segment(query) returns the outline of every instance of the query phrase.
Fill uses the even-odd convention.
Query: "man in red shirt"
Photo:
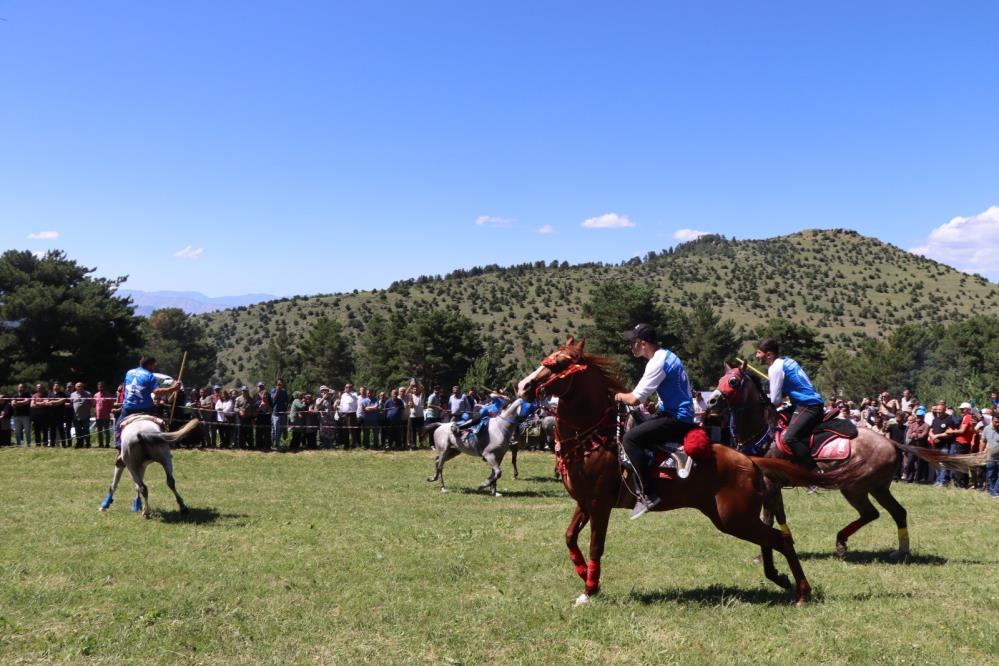
[[[955,437],[949,449],[949,454],[966,454],[970,452],[971,445],[975,432],[975,426],[971,403],[964,402],[959,405],[960,419],[960,425],[947,431]],[[968,484],[968,474],[954,472],[950,475],[956,487],[966,488]]]
[[[93,397],[95,404],[95,414],[96,422],[95,427],[97,431],[98,447],[103,448],[110,448],[112,436],[111,431],[112,410],[115,404],[115,395],[107,390],[103,382],[98,382],[97,387],[97,391]]]

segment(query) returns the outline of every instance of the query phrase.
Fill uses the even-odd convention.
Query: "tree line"
[[[347,381],[377,387],[399,385],[414,377],[424,385],[511,387],[569,334],[588,339],[588,351],[611,357],[626,381],[636,381],[644,366],[629,356],[620,332],[643,320],[660,330],[662,342],[683,358],[694,387],[713,388],[725,362],[750,353],[756,340],[770,335],[781,340],[785,353],[799,359],[825,394],[854,398],[907,387],[926,400],[983,398],[999,381],[999,317],[978,314],[951,324],[904,324],[884,339],[863,336],[858,351],[824,341],[817,329],[788,319],[775,318],[748,330],[716,312],[708,295],[697,297],[684,307],[671,303],[651,285],[612,281],[594,285],[583,305],[578,330],[555,331],[547,348],[524,326],[518,340],[499,336],[455,309],[437,306],[372,313],[352,336],[341,322],[323,313],[312,319],[304,332],[293,336],[284,329],[254,343],[248,369],[226,376],[219,372],[218,345],[199,320],[175,308],[158,309],[147,318],[135,317],[130,299],[114,293],[125,278],[103,279],[57,250],[40,257],[12,249],[0,257],[0,382],[6,389],[20,381],[118,381],[141,353],[156,355],[163,370],[176,374],[184,350],[188,353],[184,377],[187,384],[271,382],[281,375],[291,388],[312,389],[321,384],[341,385]],[[534,323],[545,321],[543,313],[536,313]],[[526,352],[514,356],[514,343]]]

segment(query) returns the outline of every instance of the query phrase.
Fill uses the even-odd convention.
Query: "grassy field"
[[[551,457],[540,453],[523,454],[519,481],[506,464],[499,499],[470,491],[487,476],[484,463],[464,456],[449,463],[445,474],[452,491],[444,496],[423,480],[431,470],[430,453],[312,453],[295,455],[183,451],[176,454],[177,484],[193,513],[178,516],[158,466],[148,472],[153,518],[147,522],[128,510],[132,492],[125,481],[109,514],[96,512],[112,467],[108,451],[0,450],[0,661],[4,664],[63,661],[83,663],[626,663],[994,663],[999,650],[999,503],[977,492],[900,486],[896,494],[909,511],[914,555],[908,565],[887,565],[881,559],[895,544],[895,530],[887,516],[855,535],[846,562],[833,557],[833,534],[855,515],[837,493],[788,492],[790,523],[817,601],[801,610],[790,606],[791,597],[764,580],[752,546],[717,533],[703,517],[690,511],[654,515],[632,524],[621,511],[612,518],[603,568],[603,593],[587,608],[570,607],[580,588],[561,539],[573,506],[561,485],[549,480]]]

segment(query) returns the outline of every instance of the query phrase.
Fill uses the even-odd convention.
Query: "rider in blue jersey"
[[[120,449],[120,434],[119,425],[124,418],[132,414],[143,413],[156,414],[155,398],[170,395],[181,389],[180,382],[175,382],[170,388],[159,388],[157,379],[154,374],[156,370],[156,358],[149,356],[143,356],[140,361],[139,367],[128,371],[125,376],[124,385],[124,400],[122,408],[115,422],[115,436],[116,448]]]
[[[510,401],[510,397],[498,392],[490,392],[488,400],[486,402],[476,405],[475,411],[465,420],[456,424],[456,430],[461,431],[470,430],[479,424],[483,418],[498,416]]]
[[[632,354],[637,358],[644,358],[648,360],[644,375],[631,393],[618,393],[613,398],[630,406],[639,406],[656,391],[660,401],[659,412],[651,418],[632,427],[624,436],[623,447],[627,458],[622,461],[633,466],[632,473],[627,476],[627,482],[638,499],[630,519],[638,518],[660,503],[660,498],[654,493],[655,484],[648,474],[644,448],[672,442],[679,443],[694,425],[694,412],[689,381],[683,364],[673,352],[659,346],[654,328],[650,324],[640,323],[622,334],[630,341]]]
[[[769,391],[770,402],[779,407],[786,396],[791,401],[792,411],[788,425],[783,435],[783,440],[794,453],[794,462],[809,469],[814,469],[817,465],[810,455],[809,440],[814,428],[822,421],[824,414],[824,401],[812,383],[804,369],[793,359],[781,355],[779,342],[773,338],[767,338],[759,342],[755,354],[757,360],[768,365]]]

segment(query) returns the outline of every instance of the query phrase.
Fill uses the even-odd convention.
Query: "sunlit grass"
[[[559,484],[549,480],[552,459],[546,454],[522,454],[520,481],[506,464],[498,499],[471,491],[489,473],[482,461],[463,456],[447,464],[448,495],[423,480],[432,470],[430,453],[315,453],[294,455],[177,451],[177,486],[193,510],[188,518],[178,515],[158,466],[148,470],[153,518],[147,522],[128,510],[132,490],[124,480],[109,514],[96,512],[112,467],[108,451],[0,450],[0,663],[68,661],[188,663],[324,662],[545,663],[587,662],[642,663],[792,662],[985,663],[999,654],[999,590],[996,582],[999,503],[976,492],[901,486],[895,492],[909,511],[914,554],[910,565],[889,565],[881,559],[895,544],[895,528],[886,515],[851,538],[852,553],[845,562],[833,557],[833,534],[855,516],[837,493],[787,493],[790,521],[817,603],[795,610],[788,594],[764,580],[752,546],[720,534],[699,514],[685,510],[629,522],[624,511],[613,516],[603,566],[603,593],[589,608],[573,609],[570,602],[582,591],[561,541],[573,504]]]

